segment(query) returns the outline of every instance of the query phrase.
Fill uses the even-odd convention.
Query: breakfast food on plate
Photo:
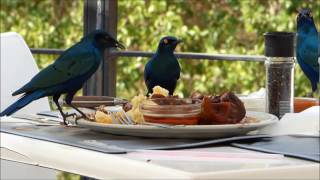
[[[126,102],[128,103],[123,104],[123,110],[126,112],[130,111],[132,109],[132,105],[131,102]]]
[[[143,120],[143,115],[140,111],[140,108],[139,107],[142,102],[143,101],[147,99],[147,97],[143,95],[137,95],[139,96],[135,96],[131,101],[132,107],[133,108],[126,113],[130,116],[131,119],[137,123],[141,123]]]
[[[188,98],[180,98],[164,97],[166,98],[150,99],[144,101],[141,105],[141,112],[143,113],[144,119],[147,122],[156,123],[160,123],[178,125],[197,125],[199,120],[201,109],[201,100],[195,100]]]
[[[110,124],[112,123],[112,119],[111,116],[103,112],[104,111],[97,110],[95,114],[95,121],[99,123],[103,123]]]
[[[233,124],[238,123],[243,120],[246,114],[246,111],[244,105],[240,99],[234,94],[231,92],[227,92],[219,96],[204,96],[202,103],[202,108],[200,124]]]
[[[193,100],[194,102],[190,103],[176,96],[169,96],[168,91],[160,86],[153,87],[153,93],[147,102],[148,97],[142,95],[136,96],[132,99],[132,109],[127,113],[135,122],[139,123],[143,121],[172,124],[200,124],[204,125],[219,124],[227,124],[246,123],[257,122],[254,120],[245,118],[246,112],[243,102],[232,92],[227,92],[218,96],[206,96],[198,92],[192,93],[191,98],[187,101]],[[197,108],[196,101],[198,101],[199,107],[199,112],[201,108],[201,113],[195,113]],[[192,116],[192,121],[188,121],[189,115],[192,110]],[[176,114],[179,118],[174,117]],[[138,107],[141,106],[141,109]]]
[[[242,121],[239,122],[245,124],[252,123],[256,123],[260,121],[258,119],[254,117],[250,117],[246,116]]]
[[[160,86],[156,86],[154,87],[153,88],[153,92],[150,97],[153,98],[160,98],[169,96],[169,91],[167,89],[163,88]]]
[[[140,111],[140,106],[143,101],[147,99],[147,97],[143,95],[139,95],[134,97],[133,98],[130,103],[130,104],[124,106],[124,110],[128,112],[127,113],[131,119],[137,123],[140,123],[144,121],[143,119],[143,115]],[[153,89],[153,93],[150,96],[150,98],[154,99],[155,98],[161,98],[166,97],[169,95],[169,91],[159,86],[155,86]],[[131,108],[130,106],[131,103]]]
[[[195,99],[203,100],[204,96],[204,95],[197,91],[196,91],[191,94],[190,98]]]
[[[135,123],[140,124],[145,121],[147,122],[171,124],[196,125],[232,124],[241,123],[253,123],[258,121],[255,118],[245,117],[246,111],[243,103],[234,93],[230,92],[223,93],[222,95],[212,96],[205,95],[199,92],[195,92],[191,94],[190,98],[180,98],[177,96],[170,96],[169,91],[159,86],[155,86],[153,89],[153,93],[149,97],[142,95],[134,96],[131,102],[124,104],[122,107],[127,114]],[[105,123],[112,124],[112,118],[108,113],[106,106],[102,106],[95,109],[98,110],[93,114],[95,121],[99,123]]]

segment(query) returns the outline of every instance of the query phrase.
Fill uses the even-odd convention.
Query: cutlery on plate
[[[77,96],[79,97],[74,97],[72,103],[74,106],[88,108],[93,108],[97,107],[101,105],[108,106],[122,105],[128,103],[128,101],[124,99],[114,97],[104,96]],[[62,99],[61,101],[60,99],[59,104],[65,104],[65,103]]]
[[[109,107],[105,107],[104,110],[106,113],[110,115],[114,124],[118,124],[133,125],[137,125],[139,124],[153,126],[164,128],[170,128],[176,125],[161,124],[157,123],[142,122],[138,123],[137,123],[131,119],[123,109],[121,106],[111,106]]]
[[[56,124],[60,124],[61,121],[62,123],[61,119],[52,119],[45,117],[44,117],[37,115],[21,114],[22,115],[17,114],[16,115],[12,115],[11,117],[21,119],[23,119],[36,122],[41,123],[47,123]]]

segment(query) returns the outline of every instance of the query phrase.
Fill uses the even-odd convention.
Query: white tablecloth
[[[317,163],[285,157],[281,155],[273,155],[224,146],[208,148],[202,148],[174,151],[142,151],[119,155],[106,154],[64,145],[32,139],[5,133],[1,133],[1,158],[60,170],[101,179],[109,178],[122,179],[160,179],[168,178],[175,179],[258,179],[278,179],[282,178],[291,179],[319,179],[319,163]],[[319,106],[298,114],[288,114],[276,125],[262,131],[269,132],[273,134],[319,134]]]

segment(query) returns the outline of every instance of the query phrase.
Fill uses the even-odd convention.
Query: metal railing
[[[251,55],[244,55],[224,54],[220,54],[198,53],[189,53],[191,52],[185,53],[179,52],[174,54],[182,60],[186,60],[190,59],[197,60],[224,61],[243,61],[250,62],[248,61],[259,62],[265,62],[265,56]],[[111,86],[114,90],[113,94],[110,96],[115,96],[116,81],[111,81],[114,83],[110,83],[110,77],[116,77],[116,72],[111,70],[111,72],[104,68],[102,68],[102,74],[98,75],[98,80],[100,80],[100,84],[95,80],[88,85],[84,87],[83,92],[84,90],[84,95],[88,95],[85,90],[86,87],[92,93],[89,95],[111,95],[107,93],[101,92],[101,89],[105,88],[105,89]],[[154,53],[150,52],[138,51],[123,51],[111,50],[105,58],[116,59],[119,57],[151,57]],[[34,54],[40,54],[57,55],[61,54],[65,51],[61,49],[34,48],[30,48],[31,52]],[[101,79],[105,79],[102,82]]]
[[[235,61],[247,61],[264,62],[265,58],[264,56],[250,55],[244,55],[224,54],[219,54],[199,53],[183,53],[179,52],[181,53],[175,53],[175,54],[178,58],[185,59],[189,59],[210,60],[214,60]],[[111,51],[109,56],[126,57],[150,57],[154,54],[153,52],[135,51]],[[58,49],[56,49],[36,48],[31,48],[31,52],[34,54],[61,54],[65,51],[64,50]]]

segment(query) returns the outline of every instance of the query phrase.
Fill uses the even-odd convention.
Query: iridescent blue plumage
[[[10,115],[37,99],[47,96],[53,96],[53,100],[57,106],[65,122],[66,118],[66,114],[64,114],[58,102],[59,97],[63,94],[66,94],[66,103],[83,115],[83,113],[71,104],[74,95],[98,68],[103,58],[103,52],[106,48],[115,47],[123,48],[123,46],[106,32],[98,30],[91,33],[85,37],[79,42],[67,50],[52,64],[45,68],[37,74],[25,85],[13,93],[12,95],[24,94],[21,98],[6,109],[0,113],[0,116]]]
[[[158,85],[168,90],[170,95],[172,95],[176,87],[177,81],[180,76],[180,66],[178,61],[174,54],[174,51],[176,47],[181,41],[176,38],[171,36],[167,36],[162,38],[159,43],[158,48],[156,52],[153,57],[149,60],[145,67],[144,74],[144,79],[148,90],[148,94],[152,92],[153,87]]]
[[[309,9],[302,9],[299,13],[297,17],[297,43],[296,52],[297,60],[300,66],[304,73],[311,82],[312,90],[314,93],[317,89],[317,84],[319,81],[319,69],[318,58],[320,55],[320,51],[319,47],[320,45],[319,41],[319,37],[313,18]]]

